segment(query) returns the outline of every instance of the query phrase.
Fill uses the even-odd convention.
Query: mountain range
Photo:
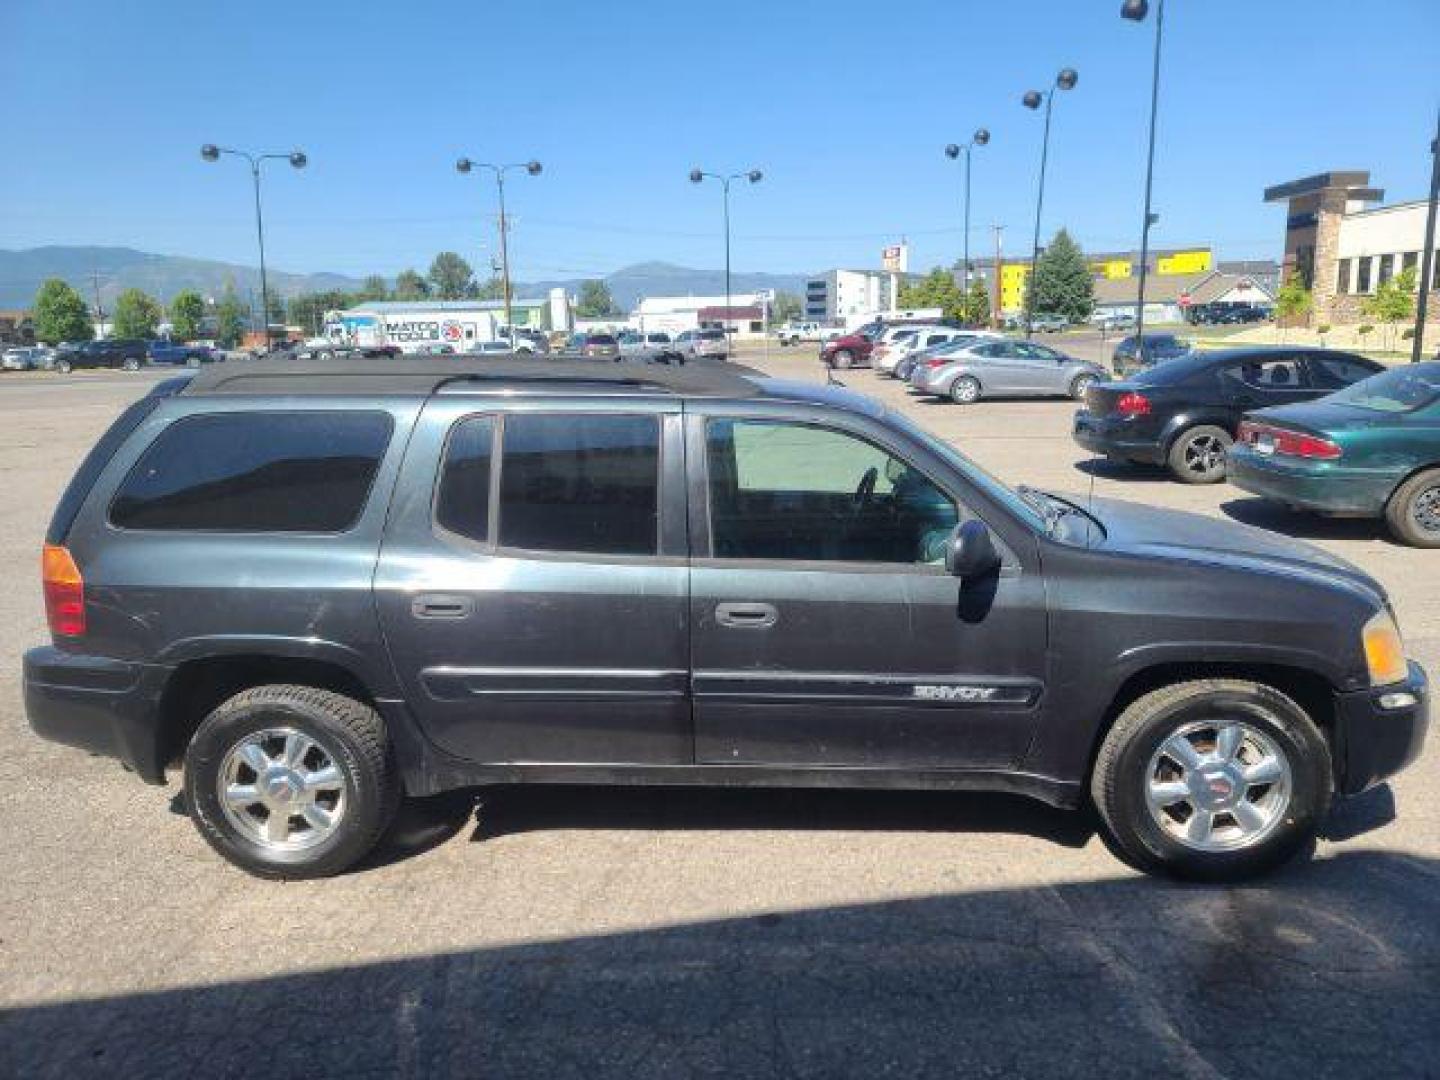
[[[218,296],[230,282],[243,297],[250,290],[259,293],[259,272],[254,266],[146,252],[124,247],[80,246],[49,246],[20,250],[0,250],[0,309],[28,308],[43,281],[54,276],[67,281],[93,305],[98,290],[100,304],[109,310],[120,292],[134,286],[166,302],[182,289],[193,289],[205,296]],[[724,272],[689,268],[663,262],[644,262],[618,269],[604,278],[617,305],[629,311],[641,296],[718,295],[724,292]],[[270,291],[286,297],[308,292],[360,289],[361,279],[336,273],[298,273],[266,268]],[[803,294],[806,274],[732,273],[732,290],[738,294],[765,288]],[[556,286],[576,294],[583,279],[563,279],[513,284],[516,296],[540,296]]]

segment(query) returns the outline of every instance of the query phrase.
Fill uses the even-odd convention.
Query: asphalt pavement
[[[81,456],[122,407],[167,372],[0,375],[0,625],[7,627],[0,661],[0,1077],[323,1077],[1027,1076],[1330,1077],[1440,1076],[1440,758],[1435,742],[1408,774],[1337,809],[1313,852],[1269,878],[1239,887],[1184,886],[1140,877],[1107,851],[1087,814],[1060,812],[1012,797],[950,794],[504,788],[411,804],[382,848],[362,869],[329,882],[258,882],[218,860],[179,811],[176,788],[148,788],[108,761],[37,740],[25,726],[18,681],[20,652],[46,638],[38,584],[39,546],[50,510]],[[1440,554],[1394,546],[1373,523],[1316,519],[1272,510],[1230,487],[1195,488],[1090,462],[1069,438],[1070,403],[994,401],[966,407],[913,401],[901,386],[863,370],[844,373],[846,383],[897,406],[1004,478],[1077,494],[1137,499],[1260,525],[1317,543],[1362,565],[1390,588],[1412,654],[1440,675]],[[743,354],[743,361],[791,377],[821,380],[813,348]],[[1086,334],[1045,339],[1084,356]]]

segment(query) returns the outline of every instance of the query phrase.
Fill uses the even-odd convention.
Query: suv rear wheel
[[[1183,432],[1176,438],[1169,451],[1168,464],[1173,475],[1182,482],[1194,484],[1219,483],[1226,476],[1226,456],[1233,440],[1230,434],[1222,428],[1210,425],[1199,425]]]
[[[306,686],[272,685],[249,689],[225,701],[201,723],[185,754],[185,795],[191,818],[202,835],[226,859],[256,876],[279,879],[316,878],[340,873],[368,853],[388,825],[398,804],[399,790],[384,726],[374,709],[343,695]]]
[[[1247,680],[1211,679],[1173,684],[1144,695],[1124,710],[1103,741],[1091,780],[1091,796],[1112,841],[1139,869],[1206,881],[1240,880],[1270,869],[1292,857],[1314,834],[1332,796],[1331,757],[1327,743],[1310,717],[1292,699],[1271,687]]]

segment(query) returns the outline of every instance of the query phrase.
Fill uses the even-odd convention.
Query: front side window
[[[905,564],[934,564],[942,561],[944,539],[959,521],[956,504],[927,476],[865,439],[827,428],[784,421],[713,419],[707,428],[707,462],[712,551],[717,558]]]
[[[499,504],[499,544],[533,550],[629,555],[654,555],[658,550],[659,467],[659,423],[657,417],[640,415],[544,414],[515,413],[504,418]]]
[[[1225,369],[1225,376],[1237,380],[1249,388],[1263,391],[1293,390],[1303,386],[1299,365],[1292,358],[1264,361],[1249,361]]]
[[[243,532],[340,532],[352,526],[359,517],[390,438],[393,423],[389,414],[370,412],[234,412],[192,416],[170,424],[148,448],[118,489],[110,508],[110,520],[116,527],[132,529]]]

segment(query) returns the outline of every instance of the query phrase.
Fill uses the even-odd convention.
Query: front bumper
[[[1231,447],[1227,459],[1227,477],[1232,484],[1253,494],[1292,506],[1319,511],[1379,516],[1403,473],[1380,472],[1342,468],[1328,462],[1310,462],[1282,456],[1261,454],[1248,446],[1237,444]]]
[[[171,669],[158,666],[66,652],[48,645],[27,650],[23,660],[23,689],[26,712],[32,730],[42,738],[117,759],[151,784],[165,783],[158,719],[159,698]]]
[[[1429,723],[1429,685],[1423,667],[1411,661],[1407,678],[1403,683],[1338,694],[1336,698],[1336,723],[1334,744],[1338,791],[1344,795],[1355,795],[1394,775],[1415,761],[1421,753]]]
[[[1158,465],[1166,463],[1166,450],[1153,438],[1136,434],[1130,421],[1122,418],[1096,417],[1083,408],[1076,413],[1071,434],[1079,446],[1093,454],[1117,457],[1132,461]]]

